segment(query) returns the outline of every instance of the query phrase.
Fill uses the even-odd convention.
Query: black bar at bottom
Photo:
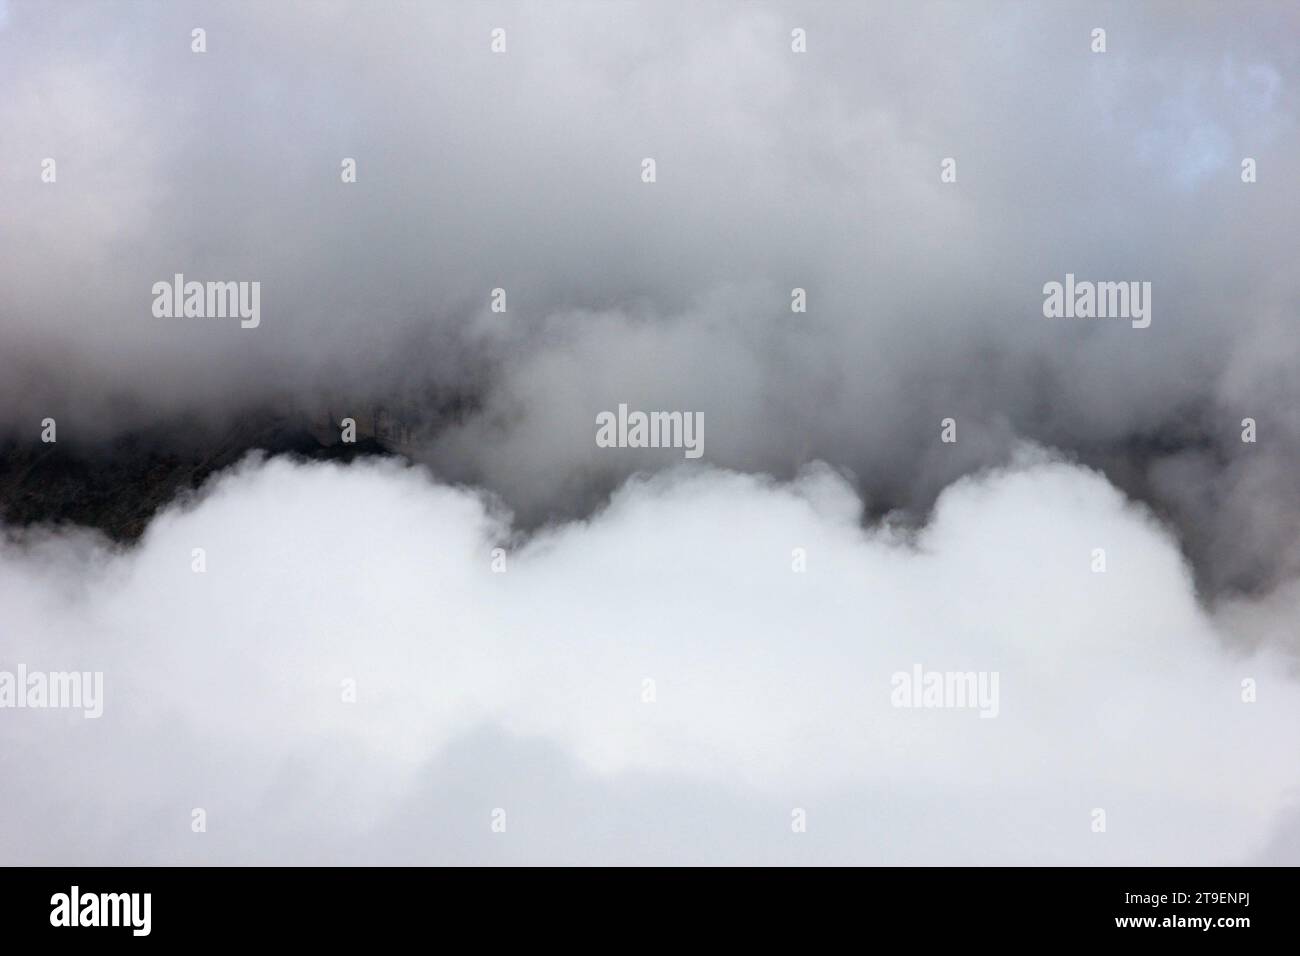
[[[1116,869],[736,869],[152,868],[1,868],[0,918],[7,942],[57,943],[74,935],[79,944],[212,943],[262,941],[328,945],[422,938],[433,944],[455,945],[455,939],[494,941],[519,935],[536,943],[599,936],[607,942],[697,942],[713,938],[732,947],[744,940],[770,944],[848,932],[861,942],[901,937],[924,943],[1124,939],[1142,943],[1212,941],[1217,945],[1295,936],[1295,870],[1250,868]]]

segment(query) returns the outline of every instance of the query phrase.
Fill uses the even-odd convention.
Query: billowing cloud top
[[[426,469],[253,462],[157,518],[137,547],[122,553],[77,532],[28,532],[3,550],[7,659],[102,661],[111,699],[98,731],[0,720],[0,732],[36,769],[0,784],[14,803],[0,847],[12,859],[49,860],[31,824],[78,760],[113,780],[57,858],[238,861],[272,849],[305,859],[368,846],[380,858],[633,859],[628,829],[658,826],[651,856],[741,860],[1214,862],[1300,853],[1278,834],[1294,792],[1296,685],[1288,675],[1300,565],[1300,303],[1296,11],[1293,4],[663,4],[63,3],[0,3],[0,438],[34,443],[46,418],[58,419],[60,452],[161,422],[237,424],[270,408],[318,423],[384,406],[412,429],[403,451]],[[914,664],[1002,674],[998,721],[892,708],[888,681]],[[599,448],[595,416],[619,406],[699,412],[708,425],[703,462],[675,450]],[[1044,316],[1044,285],[1077,279],[1150,283],[1150,324]],[[184,279],[260,283],[260,322],[157,315],[153,287]],[[504,789],[522,786],[539,824],[510,846],[420,828],[443,805],[474,814]],[[200,798],[238,825],[204,844],[131,835]],[[803,800],[833,822],[805,845],[752,836]],[[1078,814],[1118,807],[1124,839],[1093,840]],[[592,800],[599,837],[579,839],[563,807]],[[682,806],[704,840],[647,809]],[[1242,679],[1270,688],[1252,708],[1241,703]],[[508,574],[487,570],[493,545],[510,552]],[[343,678],[363,689],[355,707],[337,701]],[[636,697],[646,676],[662,689],[654,707]],[[712,829],[743,791],[751,809]],[[791,549],[808,549],[808,573],[791,575]],[[192,548],[211,554],[212,571],[191,573]],[[1113,564],[1096,575],[1086,556],[1100,546]],[[506,768],[542,767],[535,789]]]
[[[59,537],[0,551],[9,656],[46,671],[94,669],[104,673],[102,717],[31,710],[0,712],[0,741],[25,769],[6,776],[2,845],[9,861],[164,862],[498,862],[1217,863],[1250,860],[1271,851],[1300,780],[1294,749],[1300,690],[1275,652],[1229,653],[1221,624],[1199,610],[1175,544],[1099,476],[1027,453],[1010,470],[949,488],[920,539],[858,527],[861,503],[840,477],[815,468],[788,486],[714,470],[630,483],[592,523],[569,525],[511,549],[507,524],[477,494],[433,484],[423,472],[390,464],[338,466],[254,462],[214,484],[201,501],[158,518],[138,549],[123,554]],[[996,700],[981,710],[900,708],[895,685],[914,669],[998,674]],[[50,793],[78,806],[50,828]],[[1107,542],[1108,572],[1089,571],[1090,547]],[[203,809],[211,828],[192,833],[191,810]],[[1260,688],[1255,703],[1242,703],[1243,680]],[[809,821],[805,835],[790,830],[796,809]],[[493,833],[492,811],[505,810],[506,832]],[[1090,829],[1095,809],[1106,811],[1106,831]],[[202,546],[204,573],[193,573],[193,547]]]

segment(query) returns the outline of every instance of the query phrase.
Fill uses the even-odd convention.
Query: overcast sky
[[[0,859],[34,862],[295,861],[1238,862],[1300,858],[1296,610],[1300,610],[1300,272],[1297,7],[1287,3],[288,3],[9,3],[0,13],[0,431],[32,443],[49,415],[66,448],[194,414],[227,424],[262,411],[361,416],[380,403],[414,416],[416,467],[252,462],[157,519],[137,547],[113,551],[87,531],[14,533],[0,552],[0,665],[103,670],[105,717],[0,710],[0,803]],[[890,674],[913,666],[1001,673],[1000,716],[891,708]],[[705,454],[597,447],[595,415],[618,406],[702,412]],[[1044,283],[1079,279],[1151,282],[1152,325],[1043,317]],[[261,323],[154,317],[152,284],[185,278],[261,282]],[[434,395],[464,399],[455,419],[434,414]],[[210,808],[210,832],[190,832],[191,807]],[[507,836],[487,829],[493,807],[512,814]],[[809,809],[808,834],[790,834],[791,808]],[[509,571],[491,573],[491,547],[509,549]],[[1111,808],[1105,835],[1088,828],[1095,807]],[[358,702],[339,701],[341,680],[358,680]],[[192,548],[207,550],[209,571],[192,573]],[[1242,443],[1242,418],[1257,420],[1258,441]]]

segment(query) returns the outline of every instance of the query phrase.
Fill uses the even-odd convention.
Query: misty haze
[[[702,3],[0,2],[0,864],[1300,864],[1300,133],[1300,8],[1278,3]]]

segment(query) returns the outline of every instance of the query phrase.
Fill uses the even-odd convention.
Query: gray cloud
[[[1297,436],[1294,422],[1295,216],[1295,14],[1285,6],[1054,5],[1034,11],[1004,4],[882,6],[701,4],[674,18],[649,5],[284,4],[47,6],[15,3],[2,33],[5,217],[3,404],[9,426],[28,436],[46,414],[63,418],[69,439],[187,414],[220,419],[262,406],[323,411],[378,402],[401,406],[427,429],[422,457],[445,473],[501,490],[531,519],[582,512],[633,469],[659,464],[629,455],[593,459],[593,415],[623,399],[705,411],[712,462],[787,475],[816,457],[852,468],[877,506],[925,509],[952,477],[1004,458],[1017,435],[1058,446],[1102,466],[1152,448],[1130,489],[1180,519],[1208,588],[1267,587],[1295,570]],[[1065,275],[1152,281],[1156,314],[1150,330],[1042,318],[1040,286]],[[219,321],[153,319],[149,287],[173,274],[262,281],[266,322],[251,333]],[[963,424],[960,450],[935,452],[937,420],[951,414]],[[428,415],[429,395],[459,394],[477,414]],[[1236,424],[1246,414],[1261,420],[1261,442],[1243,459]],[[1236,170],[1244,154],[1259,160],[1260,182],[1245,187]],[[810,313],[791,315],[789,289],[808,289]],[[939,184],[938,161],[958,159],[958,184]],[[793,25],[809,30],[809,54],[789,52]],[[58,185],[38,181],[43,156],[59,160]],[[1091,54],[1087,34],[1107,26],[1110,51]],[[489,290],[507,289],[508,314],[487,311]],[[506,27],[510,52],[493,56],[487,35]],[[342,157],[358,159],[359,183],[339,182]],[[659,182],[639,182],[641,157],[657,158]],[[189,52],[191,27],[208,30],[208,53]]]
[[[120,704],[97,725],[0,721],[27,773],[4,783],[13,802],[0,853],[19,861],[298,858],[569,860],[1216,862],[1287,856],[1294,824],[1294,628],[1300,564],[1297,221],[1296,11],[1286,4],[695,4],[670,12],[655,4],[9,3],[0,10],[0,434],[33,443],[42,417],[58,417],[61,454],[143,431],[228,434],[268,413],[322,420],[389,406],[416,430],[406,453],[439,477],[387,466],[250,465],[154,520],[136,549],[120,553],[81,531],[7,530],[5,655],[103,662]],[[862,703],[862,687],[924,653],[988,663],[1029,689],[1021,718],[945,725]],[[705,464],[681,470],[681,452],[597,449],[594,416],[621,403],[705,414]],[[1066,275],[1153,283],[1152,327],[1042,317],[1042,285]],[[174,275],[262,282],[262,324],[152,317],[150,286]],[[534,807],[507,849],[441,826],[441,815],[469,820],[506,780]],[[685,680],[663,726],[620,696],[652,666]],[[184,809],[207,799],[232,826],[194,844]],[[818,806],[807,843],[790,846],[783,821],[800,800]],[[787,570],[794,535],[814,535],[815,582]],[[352,669],[374,702],[347,712],[331,690]],[[1119,807],[1117,831],[1091,841],[1085,814],[1091,805]],[[484,576],[490,543],[511,543],[520,562],[507,576]],[[1017,463],[1027,440],[1079,465]],[[82,765],[109,781],[93,797],[67,788]],[[209,576],[189,575],[188,553],[200,543],[215,555]],[[1087,572],[1086,553],[1103,545],[1117,563],[1105,577]],[[1258,705],[1238,703],[1239,679],[1263,674]],[[938,442],[940,419],[957,419],[958,443]],[[957,159],[958,183],[939,183],[940,159]],[[1258,160],[1259,182],[1240,182],[1241,157]],[[808,30],[808,54],[789,52],[793,27]],[[493,27],[507,29],[508,54],[488,51]],[[339,182],[342,158],[357,158],[358,183]],[[1108,29],[1108,53],[1087,49],[1095,26]],[[794,286],[808,290],[808,314],[789,311]],[[1239,441],[1245,416],[1259,421],[1258,444]],[[54,835],[53,810],[85,811]],[[57,184],[40,182],[42,158],[58,160]],[[202,26],[209,52],[190,53],[190,29]],[[536,767],[535,787],[510,774],[518,762]],[[507,289],[507,313],[487,308],[494,287]],[[657,183],[638,179],[645,156],[658,161]]]

